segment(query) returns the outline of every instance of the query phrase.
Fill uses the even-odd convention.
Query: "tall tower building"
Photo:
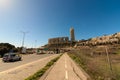
[[[74,29],[73,27],[71,28],[70,29],[70,37],[71,41],[75,41]]]

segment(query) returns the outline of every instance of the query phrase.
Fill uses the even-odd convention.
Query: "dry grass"
[[[73,53],[68,55],[74,56],[78,57],[75,59],[79,58],[81,60],[76,60],[79,65],[80,63],[80,67],[81,65],[86,71],[93,79],[94,80],[110,80],[108,79],[113,80],[120,80],[120,56],[119,52],[120,54],[119,50],[120,51],[118,47],[116,48],[110,47],[108,51],[109,51],[110,54],[109,55],[112,66],[112,74],[111,72],[108,61],[107,60],[106,51],[105,53],[105,48],[97,47],[89,47],[85,48],[86,47],[82,48],[81,48],[78,50],[71,51],[70,53]]]

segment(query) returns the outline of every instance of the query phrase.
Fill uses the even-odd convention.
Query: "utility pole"
[[[37,40],[35,40],[35,47],[36,49],[37,41]]]
[[[24,50],[24,42],[26,33],[29,33],[27,32],[22,31],[20,32],[24,34],[23,35],[22,46],[20,52],[23,53],[22,50]]]
[[[105,47],[106,52],[107,56],[107,59],[109,66],[111,74],[111,76],[113,76],[113,72],[112,65],[110,58],[107,47]]]
[[[22,47],[24,47],[24,42],[26,33],[29,33],[27,32],[21,31],[22,34],[23,32],[23,38],[22,43]]]
[[[37,40],[35,40],[35,44],[34,48],[36,53],[38,53],[37,47],[36,46]]]

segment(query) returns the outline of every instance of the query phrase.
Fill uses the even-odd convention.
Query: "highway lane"
[[[45,66],[50,60],[55,58],[56,57],[60,55],[61,54],[51,54],[37,55],[33,54],[33,55],[24,56],[26,59],[26,57],[30,59],[28,63],[28,61],[29,60],[25,59],[22,64],[22,61],[20,62],[11,63],[11,65],[9,63],[8,64],[9,65],[10,65],[9,67],[9,69],[5,70],[1,72],[0,73],[0,80],[23,80],[29,76],[32,75],[39,70]],[[15,66],[11,68],[10,67],[11,67],[12,64],[15,65]],[[20,64],[19,66],[17,65]],[[25,60],[25,64],[24,62]],[[6,63],[2,63],[4,64]],[[7,62],[6,64],[7,66]]]
[[[23,55],[22,57],[22,61],[10,62],[2,62],[2,59],[0,59],[0,72],[13,68],[18,67],[18,66],[26,64],[40,59],[50,56],[55,55],[53,54],[44,54],[38,55],[34,54],[31,54],[27,55]]]

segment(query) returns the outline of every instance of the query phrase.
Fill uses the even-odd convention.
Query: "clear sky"
[[[76,40],[85,39],[87,39],[93,37],[101,36],[105,34],[112,34],[118,32],[120,32],[120,1],[118,0],[0,0],[0,42],[7,42],[12,44],[16,46],[20,46],[22,45],[22,41],[23,35],[21,32],[22,31],[28,32],[25,37],[25,46],[28,47],[33,47],[37,46],[38,47],[47,44],[49,38],[65,36],[69,36],[69,30],[71,26],[73,26],[75,30],[75,34]]]

